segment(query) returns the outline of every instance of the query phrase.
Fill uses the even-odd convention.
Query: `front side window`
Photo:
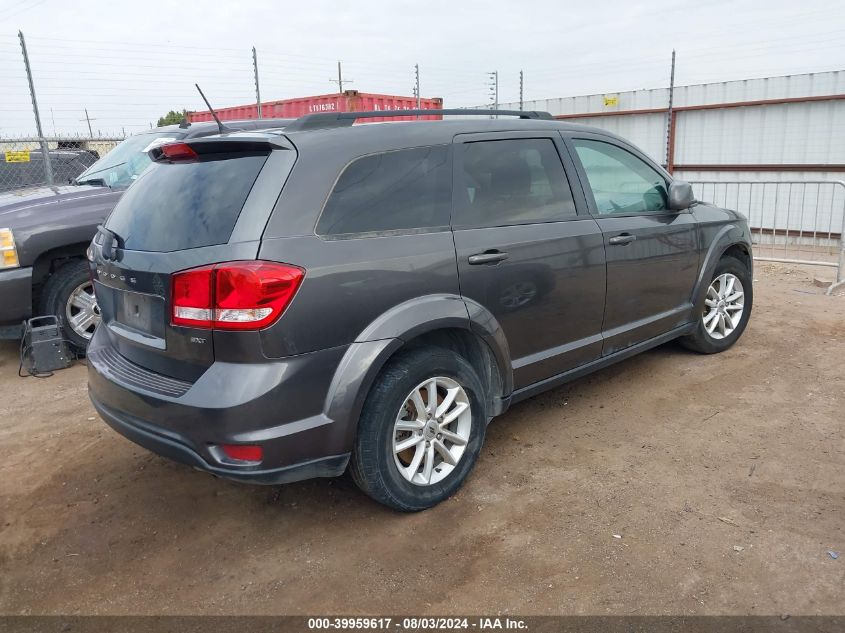
[[[643,213],[657,212],[668,209],[668,197],[665,178],[638,157],[622,148],[606,142],[574,138],[573,143],[585,171],[600,215]]]
[[[569,184],[553,140],[542,139],[518,139],[472,142],[464,145],[461,182],[456,184],[458,194],[453,225],[461,227],[488,227],[561,221],[575,216],[576,212]]]
[[[326,203],[317,225],[317,234],[327,236],[354,235],[398,231],[426,230],[448,227],[451,201],[451,171],[448,145],[394,151],[366,156],[351,162],[342,173]]]

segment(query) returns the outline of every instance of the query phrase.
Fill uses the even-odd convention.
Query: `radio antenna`
[[[222,134],[230,130],[225,126],[223,124],[215,111],[211,106],[208,100],[199,86],[198,83],[195,83],[196,88],[207,106],[209,111],[218,125],[219,131]]]

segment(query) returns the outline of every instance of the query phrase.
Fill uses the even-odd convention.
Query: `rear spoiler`
[[[158,146],[149,150],[148,154],[154,162],[195,159],[202,155],[208,154],[255,153],[268,153],[274,150],[293,150],[294,148],[286,138],[280,135],[272,135],[266,134],[260,135],[238,132],[231,135],[223,136],[205,137],[178,141]]]

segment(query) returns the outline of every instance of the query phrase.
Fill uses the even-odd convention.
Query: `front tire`
[[[733,346],[745,330],[751,313],[753,300],[753,290],[751,274],[743,262],[733,257],[725,256],[718,263],[706,292],[701,312],[698,316],[695,331],[690,335],[679,339],[684,346],[700,353],[710,354],[722,352]]]
[[[87,261],[75,259],[64,264],[53,273],[45,284],[41,298],[40,315],[56,315],[61,320],[63,336],[75,353],[83,356],[95,328],[100,321],[100,313],[95,299]]]
[[[418,511],[434,506],[454,494],[466,479],[478,456],[484,439],[487,421],[481,382],[470,363],[455,353],[439,347],[426,347],[399,353],[390,360],[377,379],[363,407],[350,464],[352,478],[361,490],[378,502],[400,511]]]

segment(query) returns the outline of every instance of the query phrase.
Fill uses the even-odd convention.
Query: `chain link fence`
[[[48,185],[58,186],[69,183],[99,159],[104,156],[124,139],[116,137],[89,137],[70,136],[66,137],[49,137],[42,139],[36,137],[0,138],[0,193],[18,189]],[[45,156],[44,145],[48,150]]]

